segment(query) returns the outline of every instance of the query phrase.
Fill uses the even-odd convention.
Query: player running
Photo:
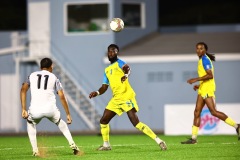
[[[213,61],[215,61],[215,56],[211,54],[207,53],[208,47],[204,42],[198,42],[196,46],[196,51],[199,58],[198,65],[198,76],[200,76],[196,78],[192,78],[187,81],[187,83],[192,84],[198,81],[200,82],[199,85],[194,85],[193,89],[198,91],[198,93],[196,105],[194,113],[194,119],[192,129],[192,137],[188,140],[180,143],[185,144],[196,144],[197,142],[197,137],[200,124],[200,115],[203,108],[205,104],[206,104],[210,111],[212,115],[220,119],[229,125],[234,127],[235,128],[238,135],[238,140],[240,140],[240,124],[236,124],[236,122],[222,112],[216,110],[215,95],[215,91],[216,85],[215,87],[214,72],[214,68],[212,62]]]

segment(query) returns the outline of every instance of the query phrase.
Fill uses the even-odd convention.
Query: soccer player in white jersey
[[[58,126],[60,130],[69,142],[70,147],[75,155],[81,154],[79,149],[74,142],[70,132],[66,123],[60,117],[60,112],[56,105],[56,97],[54,93],[56,91],[60,99],[61,103],[65,110],[67,117],[67,123],[71,125],[72,119],[69,110],[68,104],[64,94],[62,86],[58,78],[52,73],[53,67],[52,60],[49,58],[43,58],[40,63],[41,70],[31,73],[26,82],[23,83],[21,90],[20,95],[22,110],[22,117],[27,120],[27,130],[30,141],[33,151],[33,156],[40,156],[40,154],[37,145],[36,132],[36,126],[43,118],[47,118]],[[26,109],[26,102],[27,92],[30,87],[31,94],[31,101],[30,106],[28,112]]]

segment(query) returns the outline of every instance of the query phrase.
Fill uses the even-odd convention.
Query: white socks
[[[36,133],[36,125],[31,123],[27,122],[27,129],[30,142],[32,146],[33,152],[38,152],[37,142]]]
[[[110,143],[108,141],[104,141],[103,146],[105,147],[109,147],[110,145]]]
[[[163,141],[158,137],[157,137],[154,139],[157,144],[159,144]]]
[[[60,130],[66,138],[68,140],[69,144],[70,145],[74,143],[73,139],[66,123],[67,122],[65,122],[61,119],[58,125],[58,126]]]
[[[37,142],[36,133],[37,132],[36,129],[36,125],[31,123],[28,123],[27,121],[27,129],[30,142],[32,146],[33,152],[38,152]],[[61,121],[59,122],[58,126],[60,130],[66,138],[68,140],[69,144],[70,145],[75,144],[72,137],[67,125],[63,120],[59,120]]]

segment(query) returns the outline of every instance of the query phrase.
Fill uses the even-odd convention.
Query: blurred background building
[[[222,1],[187,1],[145,0],[70,0],[59,0],[55,1],[47,0],[12,0],[12,1],[0,1],[0,133],[17,133],[26,132],[25,120],[21,119],[21,110],[19,96],[21,85],[30,73],[39,69],[39,60],[45,56],[53,58],[55,67],[53,72],[59,77],[63,84],[70,105],[73,118],[73,122],[70,126],[71,132],[98,131],[100,117],[111,96],[110,89],[105,95],[99,96],[92,100],[87,99],[90,91],[97,90],[101,85],[104,69],[109,64],[106,55],[108,44],[115,43],[120,46],[120,57],[130,64],[132,71],[129,79],[137,94],[137,100],[140,107],[139,116],[142,121],[148,124],[155,131],[161,133],[168,131],[175,124],[190,134],[193,112],[197,93],[192,91],[192,87],[186,83],[187,79],[197,76],[197,64],[198,58],[195,52],[196,42],[203,41],[209,45],[209,52],[216,55],[215,72],[217,87],[217,104],[226,107],[221,108],[235,119],[240,122],[239,112],[240,108],[240,89],[238,84],[240,79],[240,44],[240,2],[236,0]],[[112,120],[110,124],[112,132],[131,132],[135,131],[125,114]],[[121,17],[125,23],[125,29],[119,33],[112,32],[109,28],[109,21],[115,17]],[[40,131],[57,132],[58,129],[46,120],[38,126]],[[59,101],[58,105],[62,113],[62,118],[65,119],[65,114]],[[213,122],[209,118],[209,125],[216,126]],[[170,130],[169,134],[186,134],[181,132],[173,133]],[[182,106],[189,106],[181,110],[177,111]],[[218,133],[215,129],[209,133]],[[232,129],[228,134],[235,133]],[[186,123],[189,130],[185,128]]]

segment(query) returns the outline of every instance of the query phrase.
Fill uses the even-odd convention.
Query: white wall
[[[166,104],[164,107],[164,133],[167,135],[191,135],[191,130],[193,123],[195,104]],[[227,125],[226,123],[215,117],[211,115],[209,109],[205,106],[202,111],[201,116],[201,124],[199,128],[199,135],[208,134],[236,134],[236,129],[231,126]],[[222,112],[233,119],[236,123],[240,123],[240,115],[239,117],[240,109],[240,103],[217,103],[216,106],[217,106],[217,110]]]
[[[20,130],[21,126],[20,120],[19,120],[21,116],[21,107],[19,103],[19,94],[18,83],[16,80],[17,78],[15,74],[4,74],[0,76],[0,122],[0,133],[1,131],[1,130],[10,131],[14,131],[18,132]]]
[[[50,38],[51,40],[50,33],[50,2],[46,1],[41,1],[37,0],[31,1],[29,0],[28,5],[28,23],[29,43],[29,50],[30,56],[34,57],[39,56],[50,56]]]

